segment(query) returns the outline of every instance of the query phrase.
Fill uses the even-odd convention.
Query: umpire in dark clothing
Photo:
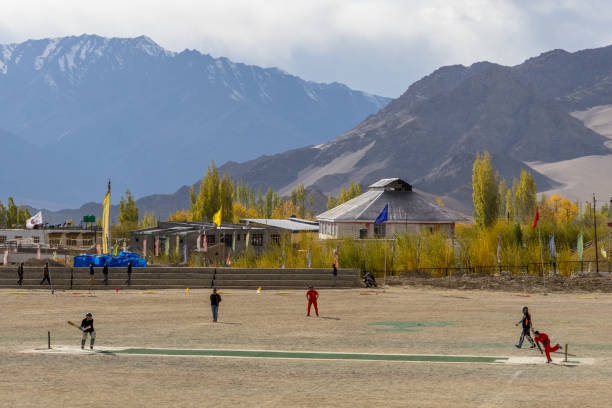
[[[109,274],[108,267],[108,261],[106,261],[103,268],[103,272],[104,278],[103,283],[106,285],[108,285],[108,272]]]
[[[41,286],[46,280],[48,284],[50,286],[51,286],[48,262],[46,262],[44,267],[43,270],[43,278],[40,283]]]
[[[18,272],[18,280],[17,284],[20,286],[22,286],[23,282],[24,272],[24,264],[22,261],[18,267],[17,274]]]
[[[132,263],[131,259],[128,263],[127,270],[127,281],[125,282],[128,286],[131,285],[132,264]]]

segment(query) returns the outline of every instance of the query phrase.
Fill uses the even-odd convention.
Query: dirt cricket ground
[[[170,407],[229,406],[319,406],[510,407],[604,407],[612,405],[612,293],[572,293],[534,294],[527,298],[508,292],[447,290],[430,288],[392,287],[385,291],[347,290],[320,290],[320,318],[306,316],[304,291],[221,291],[220,323],[212,324],[207,290],[180,291],[174,290],[140,291],[57,292],[53,295],[48,291],[0,290],[0,407],[95,407],[166,406]],[[520,319],[522,305],[529,305],[536,328],[548,333],[554,342],[569,343],[570,353],[595,359],[592,365],[500,364],[431,362],[274,359],[86,353],[46,353],[47,331],[51,331],[53,348],[79,347],[81,332],[65,323],[68,319],[79,323],[85,312],[93,312],[97,335],[96,348],[240,349],[415,354],[539,357],[538,351],[514,348],[521,330],[513,324]]]

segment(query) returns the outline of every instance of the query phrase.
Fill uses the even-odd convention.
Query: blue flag
[[[376,225],[380,224],[388,220],[388,204],[386,204],[384,208],[380,214],[379,214],[374,223]]]

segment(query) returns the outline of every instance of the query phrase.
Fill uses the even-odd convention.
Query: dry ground
[[[304,293],[278,294],[274,291],[233,291],[223,295],[219,324],[211,324],[207,291],[194,290],[187,296],[183,291],[129,292],[95,292],[95,297],[64,292],[0,290],[0,406],[90,406],[168,406],[175,407],[208,406],[322,406],[515,407],[542,405],[553,407],[609,407],[612,394],[611,294],[533,294],[529,297],[518,297],[509,292],[465,291],[426,288],[394,287],[378,293],[361,290],[322,290],[320,302],[322,318],[306,318]],[[549,333],[554,342],[569,343],[571,353],[596,359],[593,366],[568,367],[545,365],[504,365],[347,361],[238,359],[228,358],[108,355],[43,355],[22,351],[46,346],[46,331],[51,330],[54,345],[79,345],[80,333],[66,324],[66,320],[79,321],[87,310],[94,314],[99,347],[214,348],[444,354],[465,354],[489,356],[533,356],[533,350],[513,348],[520,330],[514,326],[525,303],[531,308],[536,327]],[[378,322],[419,322],[433,325],[413,327],[408,323],[385,326],[370,324]]]

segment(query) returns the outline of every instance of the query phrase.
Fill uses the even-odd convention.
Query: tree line
[[[0,228],[15,228],[19,226],[25,226],[26,222],[31,216],[31,215],[28,209],[22,205],[17,206],[14,201],[13,197],[8,197],[6,208],[0,200]]]

